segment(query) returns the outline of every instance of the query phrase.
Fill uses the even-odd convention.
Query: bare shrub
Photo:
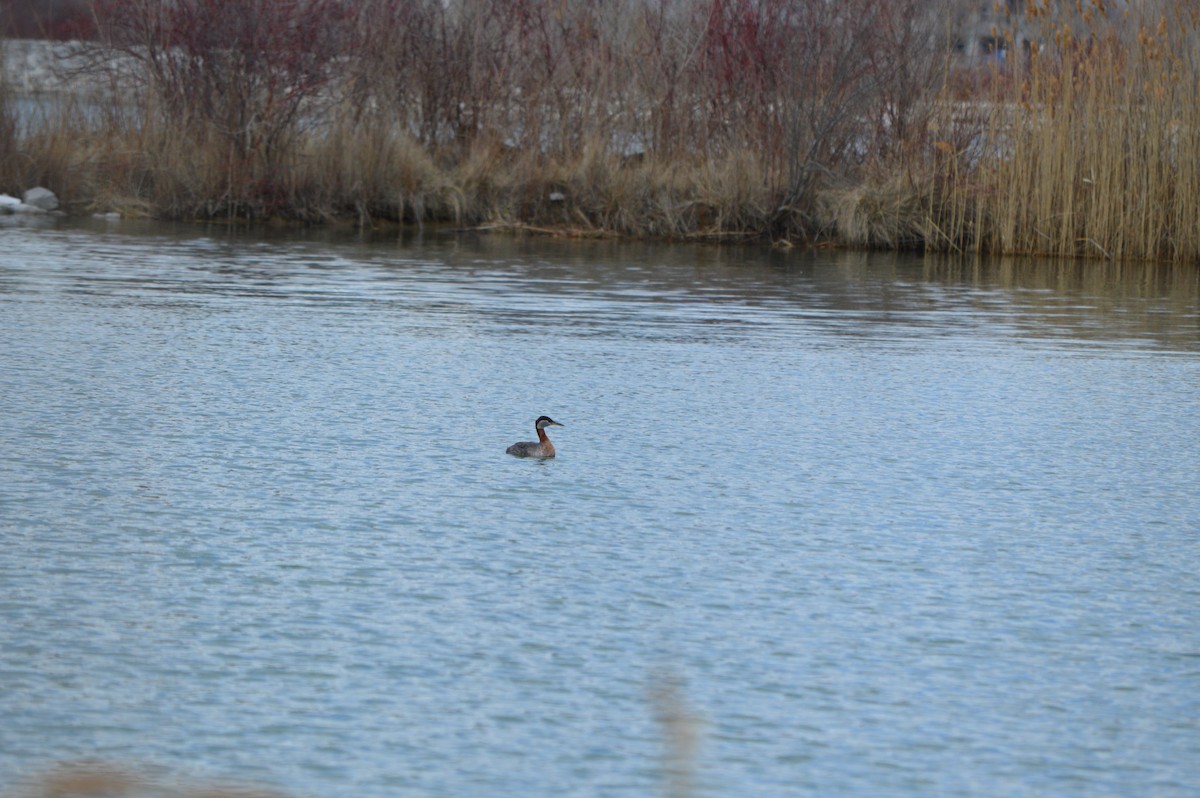
[[[93,70],[107,72],[113,86],[137,99],[136,130],[113,120],[123,140],[139,148],[120,169],[142,176],[132,182],[164,215],[292,215],[311,220],[350,210],[360,218],[413,218],[446,211],[459,220],[510,219],[546,212],[632,232],[758,232],[775,236],[818,235],[827,225],[819,216],[818,188],[860,182],[884,164],[932,170],[928,135],[944,60],[939,17],[921,0],[557,0],[93,0],[99,39],[90,49]],[[549,204],[543,198],[569,182],[573,203]],[[632,207],[613,209],[619,197],[631,198]],[[331,171],[320,180],[313,161]]]
[[[345,44],[344,35],[352,8],[339,0],[94,0],[93,6],[101,49],[93,49],[92,69],[120,69],[119,81],[126,89],[140,92],[144,120],[167,136],[207,147],[218,141],[224,150],[227,204],[231,210],[242,204],[255,205],[271,192],[270,177],[299,132],[303,115],[310,113],[333,78],[335,62]]]

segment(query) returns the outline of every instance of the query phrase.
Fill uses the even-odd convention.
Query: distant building
[[[1026,0],[962,0],[957,6],[951,17],[954,51],[965,60],[976,62],[992,59],[1005,61],[1012,52],[1024,51],[1033,46],[1037,36],[1032,34],[1026,15]]]

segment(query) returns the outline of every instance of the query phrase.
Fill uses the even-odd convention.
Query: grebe
[[[515,443],[506,449],[506,453],[517,457],[553,458],[556,454],[555,447],[546,435],[545,428],[549,426],[565,426],[546,416],[541,416],[534,422],[539,441],[535,442],[528,441]]]

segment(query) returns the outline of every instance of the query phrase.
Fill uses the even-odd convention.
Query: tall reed
[[[930,247],[970,246],[981,251],[1122,259],[1200,260],[1200,90],[1200,62],[1195,58],[1200,37],[1200,10],[1180,3],[1153,15],[1110,11],[1101,0],[1089,0],[1074,19],[1052,14],[1046,6],[1032,3],[1028,12],[1041,23],[1042,38],[1008,76],[992,83],[977,140],[940,163],[940,177],[947,189],[933,213],[949,231],[944,237],[931,237]]]

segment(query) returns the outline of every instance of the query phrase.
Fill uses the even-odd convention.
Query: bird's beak
[[[558,426],[562,427],[565,426],[560,423],[553,421],[551,421],[551,424],[555,426]]]

